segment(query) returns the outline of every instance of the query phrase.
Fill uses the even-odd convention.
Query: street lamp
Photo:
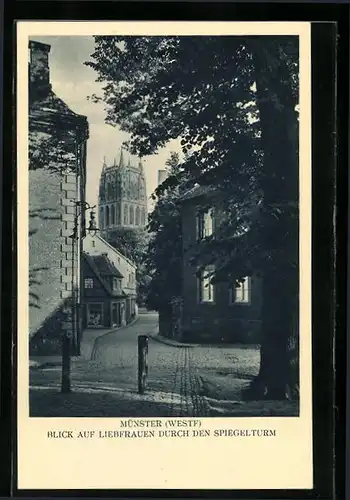
[[[70,236],[72,243],[71,277],[71,288],[72,296],[71,300],[72,310],[71,318],[72,326],[72,330],[70,333],[66,328],[64,331],[62,346],[62,368],[61,391],[63,393],[69,393],[71,390],[71,359],[72,339],[75,338],[76,319],[75,312],[76,297],[75,282],[75,270],[76,266],[75,259],[75,248],[76,242],[85,238],[87,232],[92,235],[95,236],[99,230],[96,226],[96,222],[94,209],[97,206],[90,206],[90,204],[84,201],[79,201],[71,200],[74,204],[75,210],[73,232]],[[82,217],[81,227],[79,232],[79,218],[84,215],[86,211],[90,211],[89,225],[86,229],[85,217]]]

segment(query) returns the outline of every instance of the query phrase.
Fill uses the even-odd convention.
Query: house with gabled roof
[[[87,234],[84,244],[83,288],[84,294],[83,303],[84,327],[87,328],[123,326],[133,320],[138,314],[136,302],[137,287],[136,278],[137,265],[112,246],[98,234],[94,235]]]
[[[126,312],[126,300],[128,296],[122,288],[122,283],[123,275],[108,258],[107,254],[93,255],[84,254],[83,261],[83,282],[84,298],[83,302],[84,308],[84,324],[85,328],[109,328],[122,326],[127,323]]]

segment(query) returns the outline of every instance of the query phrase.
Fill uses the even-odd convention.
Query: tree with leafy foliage
[[[169,317],[171,313],[171,299],[181,295],[182,291],[182,246],[181,217],[179,203],[179,185],[169,191],[160,184],[152,198],[157,201],[153,211],[149,217],[149,224],[150,238],[146,260],[146,266],[151,277],[147,297],[147,306],[151,309],[157,310],[162,314]],[[168,176],[174,178],[180,174],[179,165],[179,156],[176,152],[172,152],[166,163]]]
[[[112,228],[107,230],[106,238],[108,242],[128,258],[135,263],[138,264],[142,261],[147,244],[148,243],[147,232],[141,229],[116,228]]]
[[[219,199],[227,216],[213,239],[207,239],[200,251],[200,260],[210,260],[216,265],[213,280],[238,280],[253,273],[263,276],[263,311],[260,373],[252,389],[252,397],[279,399],[292,396],[298,389],[298,369],[295,364],[298,339],[298,117],[297,109],[299,89],[298,36],[255,36],[123,37],[95,36],[95,50],[87,64],[97,71],[99,81],[104,83],[102,97],[92,96],[95,101],[102,99],[106,107],[106,121],[131,134],[130,151],[143,155],[151,154],[172,139],[181,138],[182,151],[187,156],[182,164],[187,184],[214,185],[220,194]],[[163,188],[170,190],[179,184],[179,176],[169,176]]]

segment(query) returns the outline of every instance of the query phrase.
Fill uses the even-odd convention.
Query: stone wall
[[[77,326],[73,327],[73,321],[77,310],[76,306],[72,307],[72,300],[79,301],[79,293],[80,254],[78,241],[76,242],[73,254],[72,239],[68,237],[73,233],[74,221],[74,204],[69,200],[77,198],[79,187],[76,174],[61,174],[41,169],[29,171],[29,257],[30,289],[29,323],[30,349],[31,354],[59,354],[61,347],[61,336],[64,330],[69,334],[77,333]]]

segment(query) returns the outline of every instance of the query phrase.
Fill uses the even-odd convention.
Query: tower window
[[[130,206],[130,210],[129,219],[130,225],[134,225],[134,207],[132,206]]]
[[[113,199],[113,184],[109,181],[107,184],[107,199],[109,200]]]
[[[106,206],[105,212],[106,226],[107,228],[110,224],[110,219],[109,206]]]
[[[142,225],[145,226],[146,224],[146,217],[145,210],[143,207],[142,211],[141,220]]]
[[[115,208],[113,204],[111,207],[111,225],[115,225]]]
[[[128,223],[128,205],[125,205],[124,208],[124,217],[123,222],[124,220],[124,225],[127,225]]]
[[[120,225],[120,212],[119,207],[117,204],[115,207],[115,221],[116,225]]]
[[[100,210],[100,225],[101,229],[104,229],[105,224],[104,211],[104,207],[101,207]]]
[[[140,208],[138,207],[136,207],[135,216],[135,225],[140,225]]]

